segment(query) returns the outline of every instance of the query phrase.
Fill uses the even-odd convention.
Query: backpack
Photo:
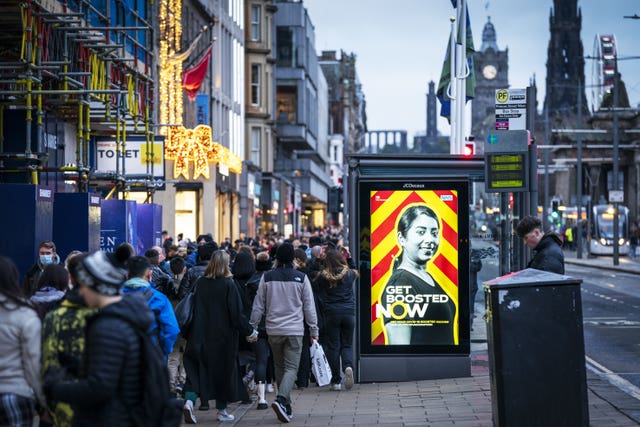
[[[142,379],[143,391],[142,400],[139,404],[128,408],[137,426],[144,427],[179,427],[182,421],[183,411],[183,400],[174,397],[170,390],[168,370],[164,355],[160,347],[154,343],[150,332],[140,328],[128,319],[118,316],[130,324],[140,339],[142,364]]]

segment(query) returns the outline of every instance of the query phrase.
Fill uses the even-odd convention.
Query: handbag
[[[328,385],[331,381],[332,374],[331,373],[331,369],[322,346],[316,341],[314,341],[310,349],[312,371],[316,379],[318,386],[323,386]]]
[[[182,335],[185,336],[187,335],[191,326],[193,319],[194,308],[195,302],[194,298],[197,286],[197,280],[193,289],[189,292],[179,301],[174,310],[176,319]]]

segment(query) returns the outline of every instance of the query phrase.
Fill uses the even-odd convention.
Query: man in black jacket
[[[136,426],[130,409],[142,404],[143,396],[142,362],[141,343],[133,325],[148,330],[153,320],[152,313],[145,303],[143,298],[130,295],[122,296],[121,291],[126,272],[115,260],[100,250],[87,256],[78,267],[76,280],[80,286],[79,291],[88,306],[98,308],[99,312],[88,322],[86,336],[86,363],[79,379],[71,381],[64,379],[64,372],[59,371],[45,377],[45,392],[50,400],[69,403],[73,407],[76,425],[109,426]]]
[[[542,227],[542,223],[539,218],[532,216],[524,216],[516,226],[516,231],[518,235],[533,252],[533,256],[526,267],[560,274],[564,274],[564,256],[562,250],[562,238],[556,233],[550,232],[544,233]]]

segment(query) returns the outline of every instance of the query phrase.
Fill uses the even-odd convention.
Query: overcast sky
[[[368,128],[372,130],[383,129],[403,129],[408,131],[410,139],[417,132],[424,132],[426,120],[426,95],[428,81],[433,80],[437,85],[445,53],[450,26],[449,19],[454,13],[450,0],[396,0],[390,3],[386,0],[303,0],[315,29],[317,53],[323,50],[343,50],[357,55],[357,69],[367,101]],[[495,27],[499,49],[509,48],[509,83],[512,88],[526,87],[534,74],[538,85],[538,102],[541,107],[544,100],[547,50],[550,37],[549,18],[553,0],[469,0],[469,10],[475,46],[478,50],[481,45],[482,30],[489,15]],[[581,35],[585,55],[592,55],[595,34],[616,34],[619,58],[640,55],[640,20],[624,19],[624,15],[640,14],[640,0],[579,0],[583,18]],[[640,104],[640,59],[619,60],[619,69],[627,88],[632,106]],[[587,86],[592,82],[592,60],[586,59],[585,76]],[[447,136],[450,131],[446,120],[440,118],[437,129]],[[587,98],[591,95],[587,88]]]

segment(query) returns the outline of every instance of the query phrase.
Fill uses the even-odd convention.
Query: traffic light
[[[466,142],[464,148],[463,152],[463,156],[467,157],[472,156],[475,154],[475,143],[473,142]]]
[[[342,197],[342,191],[343,191],[342,187],[333,187],[329,189],[328,211],[332,213],[337,213],[341,211]]]
[[[557,200],[552,200],[552,203],[551,216],[553,220],[558,220],[560,217],[559,205],[559,201]]]

